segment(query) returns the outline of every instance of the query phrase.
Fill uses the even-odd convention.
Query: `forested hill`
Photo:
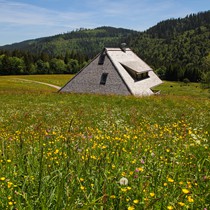
[[[156,38],[170,38],[179,34],[181,34],[187,31],[198,29],[198,31],[200,27],[205,27],[209,29],[210,27],[210,11],[206,12],[202,12],[197,14],[192,14],[188,15],[184,18],[172,19],[166,20],[161,22],[147,30],[147,33],[151,35]]]
[[[134,39],[129,43],[133,50],[139,55],[147,62],[153,67],[155,68],[157,73],[164,79],[169,80],[181,81],[186,78],[192,81],[200,81],[202,76],[208,72],[210,72],[210,11],[189,15],[184,18],[166,20],[159,23],[155,26],[149,29],[145,32],[140,34]]]
[[[10,56],[21,57],[27,65],[28,73],[70,73],[79,70],[88,60],[92,58],[105,47],[118,47],[122,42],[126,42],[128,47],[132,49],[144,60],[153,67],[162,79],[171,80],[180,80],[187,79],[191,81],[200,81],[203,76],[210,72],[210,11],[194,14],[190,14],[184,18],[172,19],[163,21],[143,32],[139,32],[132,30],[110,27],[101,27],[94,29],[81,29],[67,33],[61,34],[54,36],[36,39],[1,47],[0,50],[10,50],[10,53],[1,51],[0,64],[0,74],[9,74],[6,72],[2,72],[1,61],[5,56]],[[51,67],[52,59],[56,60],[63,60],[63,70],[52,70],[55,65]],[[29,72],[29,67],[32,62],[34,70]],[[41,67],[46,66],[41,71],[39,68],[41,61]],[[73,62],[74,65],[69,65],[69,62]],[[21,73],[25,73],[22,69]],[[75,62],[77,67],[75,68]]]
[[[29,51],[36,54],[47,53],[53,56],[58,56],[65,55],[66,51],[72,52],[73,50],[76,54],[80,53],[90,58],[94,57],[97,54],[105,47],[118,47],[120,43],[125,42],[129,42],[129,38],[130,40],[133,35],[138,34],[138,32],[133,30],[126,29],[120,28],[108,27],[104,27],[100,27],[95,29],[87,29],[81,28],[74,31],[53,36],[25,41],[18,43],[13,44],[0,47],[0,49],[12,50],[16,50],[16,49],[20,50]]]

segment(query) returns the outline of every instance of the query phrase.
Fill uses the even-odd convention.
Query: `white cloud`
[[[10,43],[18,42],[26,40],[31,39],[53,35],[65,32],[70,31],[77,28],[84,27],[87,25],[90,26],[89,22],[90,14],[87,12],[65,12],[47,9],[40,7],[28,4],[23,3],[9,2],[4,0],[0,0],[0,29],[1,27],[0,34],[0,46]]]
[[[21,25],[47,25],[49,26],[60,25],[66,26],[71,24],[71,22],[75,21],[82,22],[82,20],[84,20],[89,17],[89,13],[81,12],[82,13],[66,12],[61,12],[47,9],[32,5],[28,4],[12,2],[4,1],[0,1],[0,23],[16,24]]]
[[[0,0],[0,24],[12,24],[25,26],[29,25],[40,26],[42,25],[50,27],[68,27],[75,28],[82,27],[88,27],[97,25],[107,23],[106,25],[112,25],[112,23],[118,23],[122,25],[133,25],[137,23],[142,24],[142,22],[150,24],[150,21],[160,20],[164,20],[163,17],[169,18],[175,16],[171,11],[176,9],[177,4],[175,0],[157,0],[159,1],[150,0],[87,0],[81,1],[80,6],[82,8],[78,8],[74,10],[77,11],[80,9],[79,12],[71,12],[61,11],[56,10],[56,8],[53,10],[24,3],[18,3],[13,1],[9,2],[5,0]],[[185,9],[180,9],[176,11],[176,16],[183,16]],[[83,12],[82,9],[87,9]]]
[[[198,5],[197,0],[188,0],[184,1],[180,0],[70,0],[72,1],[66,0],[20,0],[28,3],[20,3],[19,0],[0,0],[0,41],[0,45],[23,40],[58,34],[82,27],[87,28],[93,28],[104,25],[118,27],[128,28],[141,31],[145,30],[163,20],[170,18],[184,17],[188,14],[198,11],[198,6],[208,4],[208,0],[199,0],[202,2]]]

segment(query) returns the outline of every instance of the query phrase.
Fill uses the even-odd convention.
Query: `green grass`
[[[159,86],[154,89],[156,89],[161,91],[161,94],[166,95],[184,96],[194,97],[199,98],[209,98],[210,96],[209,90],[207,89],[203,89],[199,83],[190,83],[186,84],[182,82],[174,82],[164,81],[164,83]]]
[[[57,91],[54,88],[43,85],[32,83],[25,81],[21,81],[17,79],[24,79],[31,80],[48,83],[62,87],[65,84],[74,76],[72,75],[22,75],[20,76],[1,76],[0,79],[0,91],[11,91],[11,89],[14,89],[25,92],[26,91],[33,91],[31,92],[37,91],[46,92],[44,91],[53,92]],[[161,95],[182,96],[190,97],[203,98],[209,98],[210,94],[208,89],[203,89],[199,83],[191,83],[185,84],[182,82],[173,82],[165,81],[160,85],[154,88],[154,90],[159,91],[160,91]],[[12,83],[12,86],[8,85]]]
[[[193,92],[199,88],[190,83],[191,88],[185,87],[185,91],[180,92],[178,83],[165,83],[160,87],[162,95],[141,98],[117,96],[106,96],[82,94],[58,94],[56,89],[39,84],[18,81],[13,77],[0,77],[0,209],[67,209],[98,209],[120,210],[129,209],[208,209],[210,202],[210,152],[209,148],[210,118],[210,99],[202,92],[197,95],[188,94],[189,88]],[[69,80],[69,75],[63,75],[59,78],[53,75],[25,77],[22,78],[46,82],[61,86]],[[124,177],[128,180],[128,184],[124,185],[119,182]]]
[[[0,93],[5,94],[13,95],[18,94],[18,95],[25,94],[37,94],[41,93],[44,94],[51,93],[59,91],[58,90],[54,88],[43,84],[40,84],[33,82],[23,80],[25,79],[33,81],[37,81],[51,84],[56,85],[61,87],[69,81],[72,77],[72,75],[27,75],[29,76],[24,75],[22,76],[1,76],[0,79]]]

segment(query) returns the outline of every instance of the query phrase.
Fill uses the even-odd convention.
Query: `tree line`
[[[87,64],[87,59],[83,56],[73,51],[73,52],[66,51],[65,55],[63,56],[57,56],[55,57],[43,52],[43,53],[36,55],[38,54],[31,54],[33,53],[18,50],[10,51],[1,50],[0,53],[0,75],[16,75],[39,74],[73,74],[79,71],[81,68]]]

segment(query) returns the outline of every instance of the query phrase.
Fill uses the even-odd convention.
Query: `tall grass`
[[[57,94],[52,88],[46,87],[46,91],[41,84],[36,86],[26,83],[10,82],[9,91],[1,82],[0,95],[0,203],[1,209],[81,209],[130,209],[209,209],[210,199],[210,152],[209,148],[210,116],[209,112],[210,102],[208,98],[204,99],[181,96],[173,96],[169,95],[140,98],[116,96],[85,95],[69,94]],[[32,88],[26,90],[26,84]],[[19,88],[14,88],[16,84]]]

